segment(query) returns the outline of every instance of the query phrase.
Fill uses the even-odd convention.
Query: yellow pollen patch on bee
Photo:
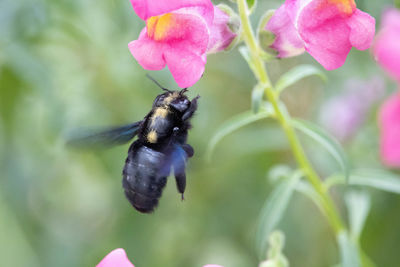
[[[175,91],[167,97],[165,98],[164,103],[165,105],[169,105],[174,99],[178,98],[179,94],[179,92]]]
[[[158,138],[157,135],[156,131],[152,130],[148,133],[147,138],[148,142],[151,143],[156,143]]]
[[[166,117],[168,114],[168,108],[166,107],[160,107],[156,109],[155,110],[152,116],[151,117],[151,126],[154,126],[157,118],[166,118]]]
[[[166,117],[168,113],[168,109],[167,109],[163,107],[155,109],[154,113],[152,117],[159,117],[164,118]]]

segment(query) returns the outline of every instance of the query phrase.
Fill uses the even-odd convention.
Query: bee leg
[[[200,96],[198,96],[191,100],[191,102],[190,107],[186,110],[182,117],[182,120],[185,121],[191,118],[196,110],[197,110],[197,101]]]
[[[184,200],[184,194],[186,186],[186,175],[184,171],[181,173],[176,173],[175,171],[175,176],[177,188],[179,193],[181,193],[181,199]]]
[[[182,144],[182,148],[185,152],[189,158],[193,156],[194,154],[194,150],[192,146],[188,144],[184,144],[183,146]]]
[[[186,176],[185,172],[186,162],[186,152],[182,148],[177,151],[181,151],[180,155],[174,159],[174,161],[173,165],[176,184],[178,192],[182,194],[182,201],[184,198],[184,194],[186,186]]]

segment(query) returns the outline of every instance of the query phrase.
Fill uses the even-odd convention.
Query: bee
[[[194,155],[194,149],[187,142],[188,131],[191,127],[190,121],[197,109],[198,96],[191,100],[185,95],[187,88],[177,91],[172,91],[163,87],[156,81],[152,77],[148,76],[157,86],[161,88],[164,92],[156,97],[149,113],[140,121],[127,125],[113,128],[103,131],[74,138],[69,141],[69,145],[78,146],[106,145],[111,146],[127,143],[137,135],[138,139],[129,146],[128,155],[122,173],[122,183],[125,195],[133,207],[141,213],[152,213],[157,206],[168,177],[173,170],[177,187],[183,201],[186,184],[186,164],[188,159]]]

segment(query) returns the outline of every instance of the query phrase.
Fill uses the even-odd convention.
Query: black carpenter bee
[[[135,209],[143,213],[152,213],[157,206],[168,177],[173,169],[177,187],[183,201],[186,184],[186,177],[185,170],[187,159],[194,155],[194,150],[187,142],[188,131],[191,127],[190,120],[197,108],[198,95],[190,101],[185,94],[186,88],[180,91],[172,91],[163,87],[153,79],[148,77],[154,82],[165,92],[155,98],[151,111],[140,121],[120,127],[113,128],[100,132],[72,139],[69,143],[75,146],[84,146],[101,144],[110,145],[116,145],[126,143],[138,135],[138,139],[131,144],[123,171],[122,183],[126,197]]]

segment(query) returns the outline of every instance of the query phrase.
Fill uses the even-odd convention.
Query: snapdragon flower
[[[332,70],[341,67],[344,63],[348,54],[353,46],[360,50],[367,50],[371,45],[375,32],[375,20],[372,16],[357,9],[354,0],[286,0],[284,4],[278,9],[266,25],[265,29],[273,33],[276,38],[271,47],[279,52],[278,57],[282,58],[294,56],[301,54],[306,51],[320,63],[326,70]]]
[[[230,18],[228,14],[212,4],[211,0],[130,0],[135,11],[140,18],[146,21],[146,26],[141,32],[138,39],[129,43],[129,48],[132,55],[144,69],[151,70],[160,70],[167,66],[178,85],[183,88],[190,87],[200,79],[205,69],[206,59],[207,54],[224,50],[232,43],[236,36],[229,26]]]

